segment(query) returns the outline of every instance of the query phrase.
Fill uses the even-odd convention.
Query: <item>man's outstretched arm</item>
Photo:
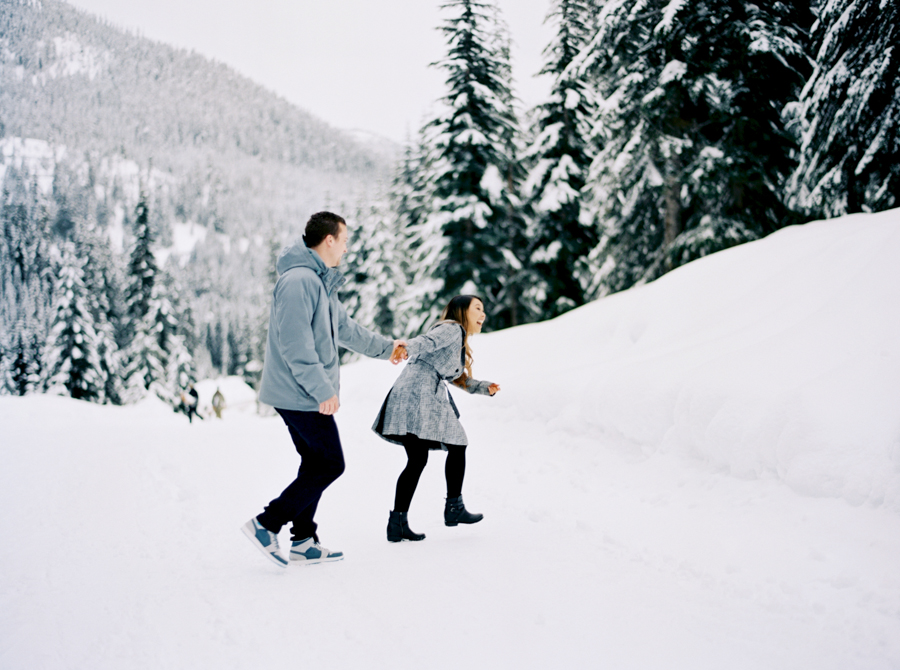
[[[392,340],[374,332],[356,323],[347,313],[345,308],[339,302],[339,321],[338,340],[340,345],[355,352],[371,357],[381,359],[390,359],[395,351],[406,344],[406,340]]]

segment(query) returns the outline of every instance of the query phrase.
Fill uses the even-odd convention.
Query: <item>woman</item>
[[[465,469],[466,434],[458,419],[459,413],[443,381],[449,381],[468,392],[494,396],[501,388],[496,384],[472,379],[473,358],[468,338],[481,331],[486,316],[482,300],[472,295],[461,295],[453,298],[443,311],[440,322],[427,333],[408,342],[405,351],[397,352],[409,361],[386,398],[373,428],[385,440],[405,446],[408,462],[397,482],[394,510],[390,512],[386,538],[391,542],[424,540],[425,535],[413,532],[409,527],[407,515],[411,501],[430,450],[443,449],[448,452],[445,468],[447,496],[444,514],[445,525],[472,524],[481,520],[483,515],[469,513],[464,506],[461,492]]]

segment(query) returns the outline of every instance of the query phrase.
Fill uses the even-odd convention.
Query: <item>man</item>
[[[344,218],[329,212],[320,212],[312,216],[307,224],[303,238],[283,250],[277,262],[279,277],[273,293],[266,352],[259,401],[275,407],[287,426],[301,461],[297,478],[256,517],[241,528],[254,545],[279,566],[342,560],[342,552],[330,551],[319,544],[314,517],[321,494],[344,470],[343,453],[334,416],[339,407],[339,372],[338,345],[373,358],[390,359],[394,349],[405,345],[404,340],[393,341],[361,327],[350,318],[338,299],[338,290],[345,280],[337,268],[347,248],[348,232]],[[280,552],[276,534],[288,523],[292,523],[292,544],[289,563]]]

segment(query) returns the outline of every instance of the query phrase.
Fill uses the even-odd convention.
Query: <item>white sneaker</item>
[[[287,567],[288,563],[281,554],[277,536],[261,526],[255,517],[242,526],[242,531],[250,540],[265,556],[278,565],[283,568]]]
[[[290,565],[306,565],[323,562],[341,561],[344,557],[342,552],[331,551],[321,545],[312,537],[305,540],[293,542],[290,554]]]

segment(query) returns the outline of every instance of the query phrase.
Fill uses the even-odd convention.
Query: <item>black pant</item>
[[[295,411],[276,408],[287,426],[297,451],[302,458],[297,477],[276,499],[272,500],[257,519],[262,526],[271,532],[278,533],[285,524],[292,523],[292,540],[298,541],[315,536],[317,525],[313,520],[322,492],[344,472],[345,463],[337,427],[333,416],[321,414],[317,411]]]
[[[408,512],[414,494],[421,474],[427,462],[429,449],[439,448],[436,442],[421,439],[415,435],[408,434],[401,438],[407,453],[408,459],[407,465],[399,477],[397,482],[394,507],[395,512]],[[466,447],[461,445],[447,445],[448,452],[445,467],[445,474],[447,485],[447,498],[453,498],[460,496],[465,472],[466,459],[465,454]]]

